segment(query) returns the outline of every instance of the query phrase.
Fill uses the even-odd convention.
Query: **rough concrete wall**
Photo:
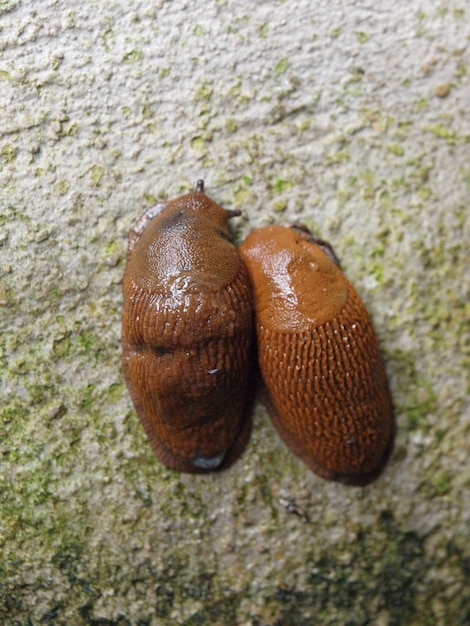
[[[308,0],[235,2],[12,0],[0,3],[0,302],[1,306],[0,507],[0,615],[2,624],[81,624],[290,626],[320,624],[459,625],[470,624],[470,520],[469,417],[465,367],[468,363],[469,59],[470,15],[466,0]],[[205,178],[208,195],[227,208],[243,209],[235,231],[237,241],[259,224],[300,219],[332,243],[373,317],[389,371],[399,429],[395,452],[383,476],[369,488],[349,488],[317,479],[279,440],[261,405],[257,405],[253,435],[244,456],[228,472],[204,477],[181,475],[164,469],[153,456],[124,388],[119,361],[121,281],[128,228],[147,205],[192,188],[198,178]]]

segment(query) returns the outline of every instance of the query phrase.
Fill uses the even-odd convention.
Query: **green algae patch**
[[[284,74],[287,70],[289,65],[289,61],[286,57],[279,59],[275,65],[274,70],[276,74]]]
[[[134,49],[124,54],[122,58],[122,63],[127,64],[133,64],[139,61],[142,55],[142,51],[138,49]]]
[[[6,164],[12,164],[16,159],[16,151],[15,147],[11,144],[4,144],[0,149],[0,164],[2,160]]]
[[[102,179],[105,172],[104,168],[98,164],[94,164],[91,169],[90,172],[90,179],[93,186],[98,187],[101,185]]]
[[[291,189],[294,185],[292,181],[283,179],[281,178],[276,178],[273,183],[273,188],[275,192],[275,193],[280,194]]]

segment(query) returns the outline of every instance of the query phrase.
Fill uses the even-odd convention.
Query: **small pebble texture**
[[[470,624],[470,443],[469,387],[470,7],[466,0],[289,0],[261,1],[110,0],[79,2],[51,0],[7,0],[0,3],[0,617],[1,625],[232,626],[462,626]],[[382,476],[366,488],[350,487],[322,480],[283,444],[259,401],[255,406],[252,436],[242,457],[226,472],[200,476],[172,472],[157,461],[132,406],[120,369],[121,290],[129,228],[148,206],[191,190],[204,178],[207,195],[223,207],[243,211],[230,225],[237,244],[258,225],[299,221],[333,245],[344,271],[371,313],[389,378],[397,422],[396,447]]]

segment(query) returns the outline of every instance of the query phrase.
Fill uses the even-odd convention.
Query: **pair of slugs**
[[[266,226],[253,231],[237,249],[230,241],[227,221],[241,212],[223,209],[205,195],[203,181],[198,181],[196,191],[149,208],[131,229],[123,285],[124,305],[122,321],[122,363],[125,380],[137,413],[158,459],[170,469],[194,473],[225,469],[237,459],[247,444],[251,429],[250,413],[257,359],[264,386],[263,396],[274,424],[285,443],[319,476],[347,484],[366,485],[382,471],[393,445],[394,419],[385,370],[369,315],[358,295],[343,273],[330,245],[314,237],[302,226]]]

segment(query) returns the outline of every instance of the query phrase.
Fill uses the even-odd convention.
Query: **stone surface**
[[[12,0],[0,3],[0,545],[0,621],[5,625],[50,624],[301,626],[316,624],[459,625],[470,624],[470,498],[468,377],[470,132],[469,127],[469,7],[463,0],[236,2],[73,2]],[[388,468],[376,483],[364,489],[349,488],[316,478],[279,440],[262,406],[257,404],[253,435],[245,454],[229,472],[203,477],[180,475],[164,469],[153,456],[124,388],[119,361],[121,282],[128,229],[148,204],[193,188],[198,178],[205,178],[207,194],[224,206],[244,211],[234,227],[237,241],[259,224],[300,220],[331,242],[374,319],[389,372],[398,423],[396,448]]]

